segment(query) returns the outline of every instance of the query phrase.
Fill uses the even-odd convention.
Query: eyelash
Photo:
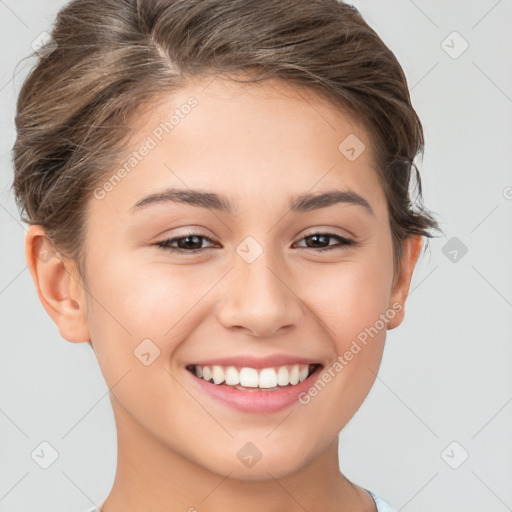
[[[196,233],[191,232],[179,237],[172,238],[155,243],[154,245],[158,247],[173,253],[184,253],[195,254],[201,251],[214,248],[210,247],[189,250],[173,247],[169,244],[191,237],[197,237],[205,240],[213,244],[215,243],[209,237]],[[324,232],[316,232],[303,237],[300,241],[316,236],[322,236],[336,239],[340,243],[321,248],[307,247],[301,247],[307,249],[312,249],[318,252],[322,252],[335,249],[344,249],[350,246],[355,246],[358,244],[353,240],[349,239],[336,234]]]

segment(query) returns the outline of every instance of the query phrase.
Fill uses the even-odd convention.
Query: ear
[[[62,337],[71,342],[85,342],[91,340],[86,321],[86,294],[76,264],[73,260],[63,258],[54,248],[43,227],[39,225],[30,225],[25,238],[25,254],[28,266],[40,300],[45,309],[57,326]]]
[[[413,272],[422,248],[422,241],[423,237],[419,235],[415,235],[405,240],[402,245],[402,258],[398,270],[394,276],[392,290],[388,307],[396,312],[395,316],[388,321],[387,329],[389,330],[398,327],[403,321],[405,314],[405,302],[408,295]]]

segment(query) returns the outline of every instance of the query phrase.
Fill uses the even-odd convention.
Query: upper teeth
[[[305,380],[310,375],[310,365],[297,364],[293,365],[258,369],[248,367],[238,368],[231,366],[225,367],[216,365],[212,366],[203,366],[195,365],[194,369],[196,376],[207,381],[213,380],[213,384],[221,384],[225,382],[226,385],[269,389],[279,386],[295,385]]]

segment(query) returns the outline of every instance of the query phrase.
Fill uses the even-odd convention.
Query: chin
[[[253,455],[253,460],[244,461],[243,455],[235,454],[234,459],[231,455],[228,459],[225,453],[216,455],[212,454],[212,457],[217,457],[215,464],[200,464],[206,469],[223,477],[229,474],[229,478],[242,481],[268,481],[278,478],[282,478],[294,473],[302,468],[307,462],[304,458],[304,453],[298,454],[288,453],[287,457],[283,456],[279,449],[275,449],[272,456],[266,456],[261,454],[259,459],[256,451]]]

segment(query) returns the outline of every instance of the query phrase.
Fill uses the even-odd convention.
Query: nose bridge
[[[290,288],[285,275],[282,262],[271,250],[267,250],[249,237],[238,246],[233,261],[234,269],[229,275],[218,317],[219,321],[227,328],[243,328],[255,335],[262,336],[271,336],[281,329],[298,323],[303,310],[300,300]]]

